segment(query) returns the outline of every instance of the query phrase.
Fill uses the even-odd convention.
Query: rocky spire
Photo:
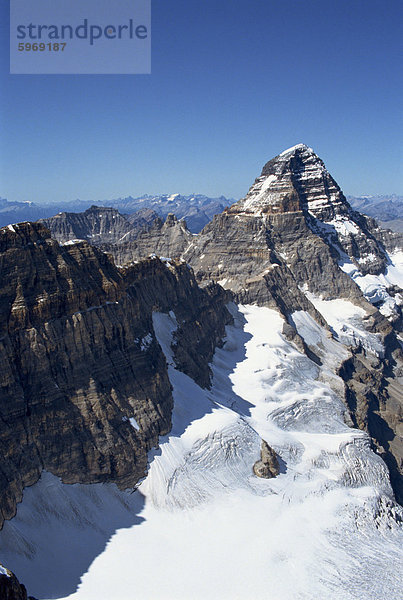
[[[260,176],[255,181],[246,196],[227,210],[228,214],[249,217],[264,217],[267,226],[283,238],[294,230],[293,224],[302,220],[311,231],[322,238],[326,244],[337,250],[341,263],[350,262],[364,273],[378,274],[384,271],[386,263],[384,251],[375,238],[374,231],[377,227],[375,222],[352,209],[339,186],[327,170],[324,163],[311,148],[303,144],[297,144],[265,163]]]
[[[265,214],[275,214],[302,211],[307,212],[316,218],[330,220],[338,214],[349,216],[351,209],[340,188],[327,170],[323,162],[312,149],[304,144],[298,144],[283,152],[265,164],[260,175],[256,180],[245,197],[231,207],[230,212],[242,213],[258,215]]]

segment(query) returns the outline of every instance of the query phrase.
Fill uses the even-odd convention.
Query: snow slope
[[[397,250],[388,254],[388,259],[389,263],[384,274],[376,275],[367,274],[363,275],[346,255],[340,263],[340,268],[351,277],[360,288],[367,300],[372,303],[380,306],[379,311],[386,317],[393,317],[396,313],[396,306],[403,306],[403,293],[396,293],[393,297],[389,294],[388,290],[394,286],[403,290],[403,251]]]
[[[76,531],[80,544],[93,543],[95,530],[101,541],[93,550],[94,561],[81,560],[82,578],[78,590],[76,578],[65,577],[63,595],[71,600],[152,600],[321,600],[326,597],[335,600],[379,600],[402,597],[403,591],[399,575],[402,536],[385,463],[371,451],[367,434],[347,427],[344,422],[344,406],[336,391],[342,384],[334,374],[335,365],[347,355],[347,350],[302,311],[293,317],[299,332],[324,360],[322,367],[315,364],[282,336],[283,319],[276,311],[266,308],[230,305],[235,324],[228,326],[225,347],[216,350],[212,366],[214,376],[211,390],[204,390],[175,368],[170,345],[176,325],[175,314],[154,314],[154,330],[166,356],[175,400],[172,432],[160,440],[160,448],[151,452],[149,474],[134,494],[118,492],[114,486],[65,486],[46,473],[38,484],[27,490],[16,517],[0,532],[0,559],[12,569],[38,598],[63,597],[50,592],[43,580],[44,560],[49,575],[57,569],[61,577],[66,559],[74,563],[76,548],[70,538]],[[253,476],[252,466],[259,457],[261,439],[265,439],[280,456],[280,475],[267,481]],[[14,534],[31,541],[30,553],[24,545],[13,546]],[[60,549],[54,558],[53,547],[70,544],[64,556]],[[32,519],[32,510],[39,511],[40,519]]]
[[[304,290],[305,295],[315,307],[322,315],[331,328],[336,339],[347,346],[351,346],[356,347],[361,346],[371,353],[380,357],[384,357],[384,349],[380,335],[368,332],[364,327],[363,320],[367,314],[364,309],[345,299],[324,300],[308,291]]]

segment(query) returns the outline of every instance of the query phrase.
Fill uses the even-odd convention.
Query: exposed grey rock
[[[403,353],[394,335],[391,333],[385,337],[386,356],[382,361],[368,355],[360,348],[352,351],[352,356],[341,365],[339,373],[345,383],[346,390],[345,398],[354,427],[368,431],[371,436],[375,449],[387,464],[396,498],[399,503],[403,505],[403,481],[402,476],[403,454],[403,440],[401,427],[403,416],[402,392],[403,388]]]
[[[198,281],[215,280],[235,293],[238,301],[277,306],[285,316],[296,310],[307,310],[320,321],[316,311],[301,292],[302,287],[327,299],[343,297],[366,304],[358,287],[339,267],[339,262],[349,243],[343,236],[338,237],[337,231],[324,223],[322,229],[318,226],[319,218],[336,219],[343,223],[351,211],[339,189],[315,154],[305,146],[300,145],[269,162],[244,198],[213,219],[193,241],[182,255],[194,268]],[[387,259],[374,238],[369,247],[374,246],[383,266]],[[330,232],[334,234],[334,241],[329,238]]]
[[[389,230],[396,233],[403,234],[403,219],[394,219],[392,220],[386,221],[378,220],[379,226],[384,230]]]
[[[46,233],[35,228],[26,235],[22,226],[15,235],[4,235],[3,252],[9,252],[4,273],[11,274],[4,287],[10,321],[4,325],[5,381],[13,382],[21,378],[20,355],[30,357],[32,371],[41,373],[41,364],[50,364],[45,369],[59,371],[48,355],[54,356],[75,383],[74,390],[67,390],[81,417],[84,407],[97,401],[101,390],[111,391],[100,375],[94,386],[87,373],[84,388],[79,375],[72,375],[65,355],[59,357],[60,347],[54,340],[74,339],[68,353],[73,356],[73,365],[88,363],[97,374],[95,355],[100,352],[102,369],[107,380],[111,371],[109,342],[115,352],[123,352],[126,362],[127,344],[131,347],[149,331],[150,308],[183,311],[176,337],[175,358],[180,367],[204,386],[209,384],[208,359],[220,339],[227,316],[222,304],[230,296],[241,303],[253,303],[278,309],[290,322],[283,333],[309,355],[309,349],[293,327],[292,312],[306,310],[325,328],[327,324],[305,295],[308,291],[325,299],[346,298],[366,309],[368,332],[378,333],[386,348],[385,355],[377,365],[369,364],[365,349],[357,348],[352,361],[343,366],[347,403],[354,423],[370,432],[375,444],[382,448],[395,482],[399,474],[401,454],[397,433],[397,420],[401,403],[395,388],[399,349],[393,327],[364,297],[355,282],[340,269],[339,263],[350,261],[363,274],[384,272],[388,260],[385,250],[400,245],[398,237],[379,229],[373,220],[352,210],[342,192],[321,161],[309,147],[299,144],[268,162],[244,198],[214,217],[198,235],[191,235],[184,222],[169,214],[165,222],[159,218],[129,241],[101,245],[102,249],[113,255],[118,264],[135,263],[153,254],[173,259],[180,257],[194,267],[195,279],[185,264],[150,259],[118,270],[109,258],[84,243],[57,249]],[[152,375],[142,372],[142,361],[132,367],[135,383],[130,382],[131,390],[147,375],[147,380],[136,398],[128,401],[131,408],[137,407],[148,428],[147,441],[169,429],[170,397],[158,349],[151,343],[149,358],[153,366]],[[123,468],[98,457],[91,448],[104,447],[97,436],[89,451],[90,472],[96,481],[105,476],[123,482],[128,475]],[[28,397],[53,398],[52,381],[45,375],[46,389],[34,377],[35,387],[14,391],[18,416],[25,414]],[[121,412],[129,393],[123,383],[123,375],[118,368],[116,372],[120,392],[114,402]],[[27,470],[26,481],[37,480],[44,458],[40,457]],[[18,482],[14,475],[11,499],[17,498],[26,482]],[[31,372],[24,361],[22,381],[30,383]],[[21,442],[18,437],[7,442],[16,453]],[[102,308],[102,317],[97,319],[92,307]],[[75,312],[86,314],[71,325]],[[204,327],[199,326],[198,310],[204,319]],[[93,340],[103,340],[95,352]],[[205,289],[202,297],[196,279]],[[7,342],[10,331],[17,337]],[[145,457],[146,442],[139,455]],[[38,291],[34,284],[38,279],[41,285]],[[13,259],[17,261],[20,271],[14,267]],[[139,460],[139,474],[144,463]],[[227,290],[226,296],[217,283]]]
[[[261,459],[256,462],[253,466],[253,471],[256,476],[266,479],[276,477],[279,473],[279,465],[277,455],[275,451],[268,445],[266,441],[262,440],[261,447]]]
[[[157,212],[160,217],[164,220],[169,213],[175,214],[177,218],[186,220],[189,230],[193,233],[198,233],[213,216],[222,212],[225,207],[233,203],[234,199],[228,199],[223,196],[215,198],[211,198],[201,194],[194,194],[185,196],[177,193],[178,194],[147,195],[136,198],[130,197],[100,202],[104,206],[111,206],[120,210],[126,213],[132,213],[141,209],[149,208]]]
[[[163,194],[154,196],[146,195],[135,198],[130,197],[96,201],[97,207],[113,209],[130,216],[134,213],[144,213],[148,211],[157,215],[164,220],[168,213],[173,213],[180,219],[186,219],[190,232],[198,233],[203,227],[215,214],[219,214],[227,206],[233,203],[234,199],[228,199],[223,196],[212,198],[199,194],[185,196],[178,194]],[[90,208],[93,202],[79,200],[64,202],[58,202],[50,204],[37,204],[31,201],[25,202],[11,202],[0,197],[0,227],[24,221],[32,221],[40,219],[49,219],[61,212],[71,215],[75,213],[80,213]],[[48,221],[46,225],[52,228],[52,221]]]
[[[138,233],[135,239],[131,241],[121,240],[121,243],[115,244],[102,244],[100,248],[113,256],[116,264],[123,265],[140,260],[154,254],[161,257],[168,258],[179,258],[184,251],[191,243],[194,237],[187,228],[186,221],[178,220],[174,214],[169,214],[164,222],[161,218],[156,218],[150,227]]]
[[[73,240],[85,240],[95,245],[126,242],[136,238],[141,231],[150,227],[157,214],[149,209],[144,209],[129,216],[120,214],[118,210],[114,208],[92,206],[84,212],[80,213],[68,212],[62,212],[50,218],[41,220],[56,240],[63,243]]]
[[[398,344],[392,325],[363,296],[361,291],[351,278],[340,269],[339,264],[350,261],[363,274],[384,272],[388,262],[385,250],[402,247],[398,235],[380,230],[374,220],[352,210],[342,192],[321,161],[310,148],[300,144],[268,162],[246,196],[210,222],[182,255],[193,267],[198,281],[217,281],[233,292],[237,301],[276,307],[288,318],[295,310],[307,310],[321,324],[321,319],[302,293],[308,291],[325,299],[345,298],[364,308],[368,316],[365,322],[369,332],[379,334],[385,346],[385,357],[376,365],[369,365],[365,350],[358,348],[354,355],[342,368],[341,373],[346,385],[346,400],[354,425],[368,431],[389,466],[394,490],[399,501],[403,500],[401,488],[402,442],[398,423],[402,409],[401,385],[396,377]],[[318,360],[293,329],[292,322],[282,332],[313,360]],[[398,293],[391,288],[390,294]]]
[[[379,226],[377,222],[373,219],[368,217],[366,219],[369,229],[373,235],[378,241],[387,251],[392,252],[395,250],[403,248],[403,228],[394,230],[388,228],[384,226]]]

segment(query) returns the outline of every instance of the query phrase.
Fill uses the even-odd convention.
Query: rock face
[[[62,243],[74,240],[86,240],[95,245],[111,243],[118,243],[135,239],[140,232],[149,227],[157,216],[155,212],[149,209],[143,209],[129,216],[120,214],[117,209],[93,206],[82,213],[62,212],[53,217],[41,221],[49,229],[56,240]]]
[[[0,564],[0,596],[1,600],[36,600],[31,596],[27,597],[27,592],[25,586],[20,583],[12,572],[5,568]]]
[[[175,341],[175,358],[177,366],[206,388],[210,380],[208,364],[230,318],[223,304],[231,298],[242,303],[253,303],[278,309],[288,322],[283,334],[310,355],[308,345],[295,329],[292,314],[304,310],[327,328],[326,321],[314,306],[312,298],[347,299],[365,311],[365,327],[384,345],[384,352],[373,360],[363,346],[356,345],[340,371],[346,384],[345,397],[353,425],[368,430],[390,469],[397,496],[403,500],[399,483],[403,446],[397,430],[401,406],[400,385],[402,354],[395,332],[399,319],[391,323],[363,295],[356,282],[339,266],[348,264],[362,277],[385,272],[389,259],[386,251],[399,244],[397,237],[380,230],[374,221],[352,210],[336,182],[310,147],[299,144],[269,161],[244,198],[212,219],[199,235],[191,235],[184,222],[169,214],[164,223],[159,217],[132,239],[132,223],[123,217],[129,240],[120,237],[120,216],[111,210],[101,228],[101,209],[88,210],[86,235],[102,236],[111,232],[111,242],[100,247],[125,267],[117,268],[109,255],[86,242],[59,246],[42,223],[3,228],[0,234],[0,323],[1,415],[0,442],[4,458],[0,479],[2,518],[12,518],[24,487],[35,482],[44,468],[68,482],[116,481],[121,487],[134,485],[146,470],[146,451],[158,442],[158,436],[169,431],[172,400],[165,361],[154,335],[151,316],[153,310],[174,311],[179,323]],[[61,230],[59,235],[80,236],[80,229]],[[184,262],[174,260],[180,257],[192,266],[196,277]],[[146,258],[153,254],[170,259]]]
[[[41,223],[23,223],[0,229],[0,445],[3,458],[0,467],[0,522],[13,516],[25,486],[35,483],[44,469],[62,478],[64,483],[114,481],[121,487],[132,487],[146,473],[147,451],[158,443],[158,437],[171,429],[172,396],[165,359],[155,337],[152,322],[152,310],[175,311],[180,321],[176,354],[182,368],[204,386],[209,385],[209,362],[215,347],[220,341],[230,317],[224,305],[228,298],[222,288],[213,284],[201,291],[185,263],[164,263],[157,259],[149,259],[120,271],[108,256],[86,242],[61,246],[50,237],[50,232]]]
[[[130,215],[121,215],[115,208],[104,208],[94,206],[82,213],[61,213],[51,218],[40,221],[51,231],[52,237],[62,244],[84,240],[100,248],[114,257],[116,264],[121,265],[135,262],[154,254],[164,257],[179,257],[189,245],[193,237],[188,229],[185,221],[177,219],[176,215],[168,214],[165,221],[159,217],[155,211],[146,208]]]
[[[142,231],[137,235],[136,239],[131,241],[124,239],[118,244],[101,244],[100,249],[111,254],[117,264],[122,265],[140,260],[153,254],[163,257],[172,258],[179,258],[187,247],[191,244],[194,237],[187,228],[186,222],[178,220],[174,214],[168,214],[165,221],[159,218],[154,219],[152,226]]]
[[[268,445],[266,441],[262,440],[261,447],[261,459],[255,463],[253,467],[253,471],[256,476],[267,479],[275,477],[279,474],[279,465],[277,456],[274,450]]]
[[[243,210],[247,213],[274,215],[293,213],[301,215],[310,229],[325,240],[328,245],[334,245],[349,256],[364,273],[379,273],[384,269],[386,262],[385,256],[368,229],[366,219],[360,214],[352,210],[341,190],[326,168],[322,160],[309,148],[303,144],[299,144],[269,161],[263,168],[261,176],[257,179],[245,198],[231,208],[239,212]],[[274,218],[273,225],[277,222]],[[371,254],[371,260],[367,259]]]
[[[340,189],[326,169],[323,163],[310,148],[300,144],[269,161],[263,168],[261,176],[254,183],[245,197],[218,216],[204,228],[197,241],[183,256],[193,265],[198,280],[211,279],[223,280],[223,285],[233,290],[240,298],[257,296],[255,300],[261,300],[262,294],[255,291],[258,280],[260,289],[265,287],[269,296],[278,286],[279,272],[283,281],[289,282],[287,287],[296,300],[300,297],[296,288],[307,286],[308,290],[327,299],[345,297],[361,302],[361,293],[348,276],[339,269],[339,262],[342,257],[348,257],[365,272],[378,273],[385,268],[387,261],[384,251],[370,231],[365,217],[352,211]],[[241,264],[247,268],[240,269]]]
[[[403,480],[402,476],[403,454],[403,441],[401,427],[403,412],[403,358],[401,349],[398,342],[393,334],[389,334],[384,339],[386,354],[384,359],[380,360],[365,352],[362,348],[352,349],[352,356],[342,364],[339,373],[345,383],[345,398],[354,427],[367,431],[371,436],[374,448],[383,459],[389,468],[391,482],[397,501],[403,504]]]

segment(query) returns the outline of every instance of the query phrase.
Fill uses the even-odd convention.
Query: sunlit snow
[[[403,296],[399,294],[392,296],[387,291],[394,286],[403,289],[403,250],[396,250],[388,254],[388,262],[385,273],[377,275],[363,275],[346,255],[344,259],[340,264],[340,268],[351,277],[360,288],[367,300],[376,305],[380,305],[379,311],[385,316],[389,317],[394,315],[396,305],[403,305]]]
[[[385,464],[370,448],[369,438],[364,432],[348,428],[344,421],[345,406],[337,393],[336,365],[347,356],[347,349],[336,341],[305,312],[294,313],[293,319],[302,337],[323,358],[317,365],[282,336],[283,319],[274,309],[230,305],[235,324],[228,326],[224,347],[216,350],[212,366],[214,378],[211,390],[202,389],[175,367],[170,341],[176,328],[175,314],[154,314],[154,331],[167,359],[175,403],[172,430],[150,454],[149,474],[136,492],[124,494],[111,485],[68,486],[46,473],[37,485],[27,489],[16,518],[6,524],[0,536],[0,556],[38,598],[65,597],[74,600],[134,600],[324,600],[384,600],[403,596],[399,572],[402,537],[394,517],[397,513]],[[261,439],[266,440],[279,455],[280,475],[270,480],[256,478],[251,469],[259,458]],[[53,578],[59,574],[58,596],[43,576],[44,565]],[[74,550],[81,540],[84,552],[93,546],[92,563]],[[78,589],[74,560],[81,565],[83,577]]]

